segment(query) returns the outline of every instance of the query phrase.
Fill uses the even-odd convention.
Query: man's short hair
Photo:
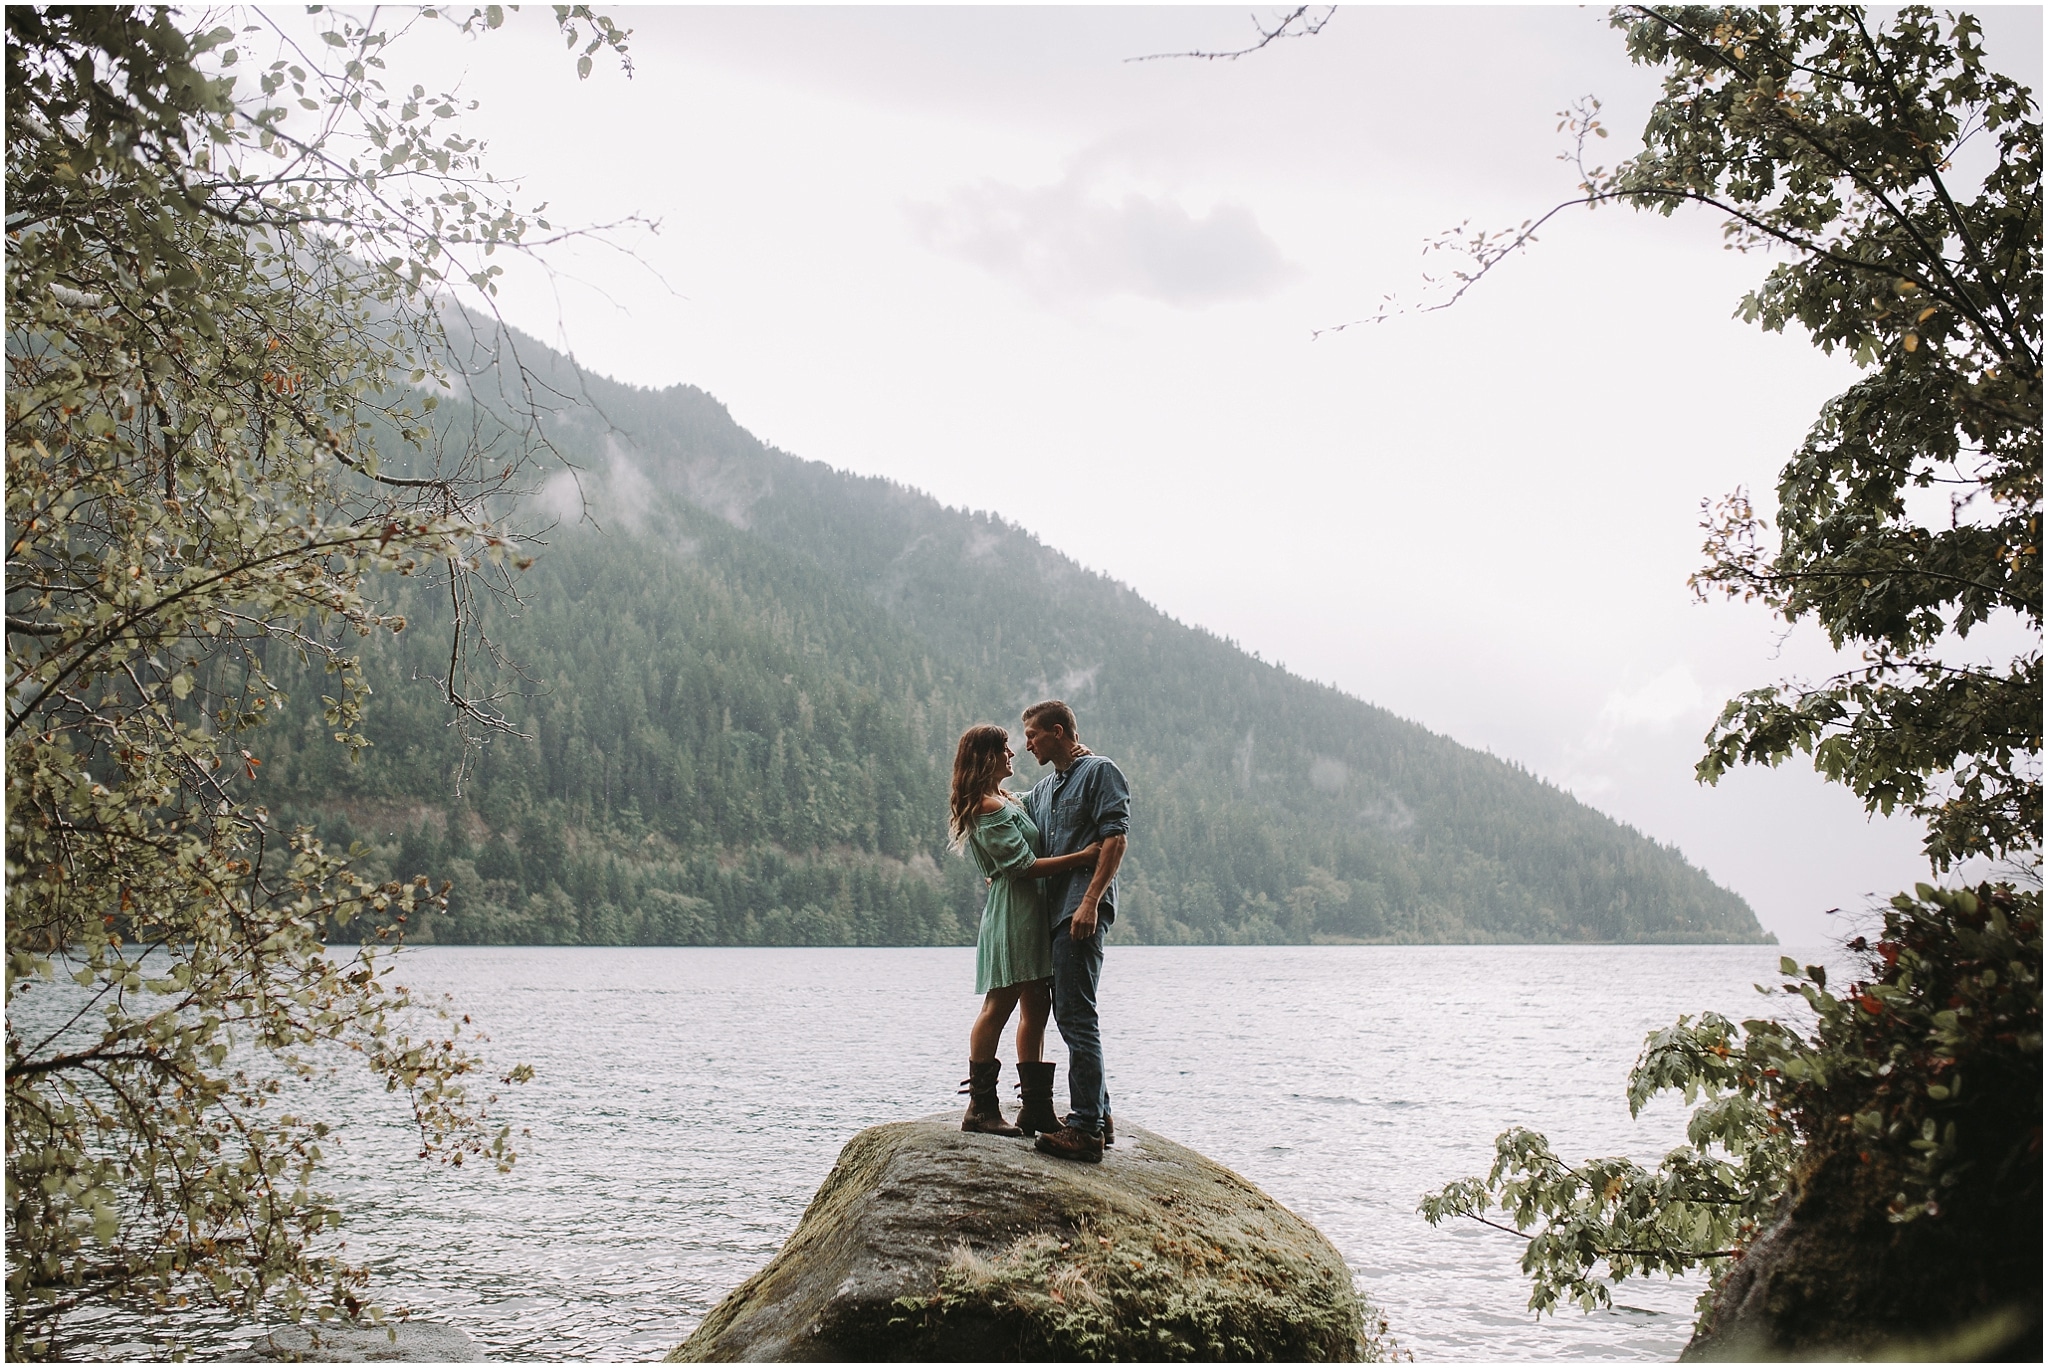
[[[1046,700],[1032,705],[1023,711],[1022,719],[1025,724],[1037,723],[1041,729],[1056,726],[1063,728],[1069,740],[1078,740],[1078,725],[1074,712],[1068,704],[1060,700]]]

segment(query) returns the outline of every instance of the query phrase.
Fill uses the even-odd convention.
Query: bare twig
[[[1278,39],[1312,37],[1320,33],[1335,12],[1336,5],[1320,6],[1300,5],[1291,10],[1269,30],[1254,13],[1250,18],[1260,37],[1256,43],[1237,50],[1220,52],[1194,51],[1149,54],[1125,59],[1126,63],[1167,59],[1232,60],[1260,51]],[[1320,15],[1310,12],[1320,9]]]

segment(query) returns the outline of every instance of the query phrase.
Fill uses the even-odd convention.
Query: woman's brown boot
[[[1015,1137],[1024,1134],[1018,1128],[1005,1122],[1000,1109],[997,1093],[1001,1062],[998,1058],[985,1061],[970,1061],[970,1077],[963,1081],[962,1091],[968,1094],[970,1101],[960,1129],[966,1132]]]
[[[1057,1063],[1020,1061],[1017,1066],[1020,1077],[1021,1109],[1015,1122],[1022,1134],[1027,1136],[1059,1130],[1063,1123],[1054,1108],[1053,1091]]]

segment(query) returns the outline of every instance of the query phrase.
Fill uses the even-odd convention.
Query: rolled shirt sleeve
[[[1092,840],[1101,840],[1113,836],[1127,836],[1129,827],[1130,793],[1127,779],[1115,764],[1106,760],[1093,767],[1094,772],[1090,775],[1093,791],[1090,795],[1092,826]]]

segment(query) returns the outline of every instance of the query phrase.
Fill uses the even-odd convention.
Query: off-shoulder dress
[[[1041,856],[1040,833],[1020,804],[1006,802],[997,812],[978,817],[967,846],[983,877],[991,879],[978,936],[976,992],[980,993],[1052,976],[1050,928],[1039,879],[1016,876]]]

